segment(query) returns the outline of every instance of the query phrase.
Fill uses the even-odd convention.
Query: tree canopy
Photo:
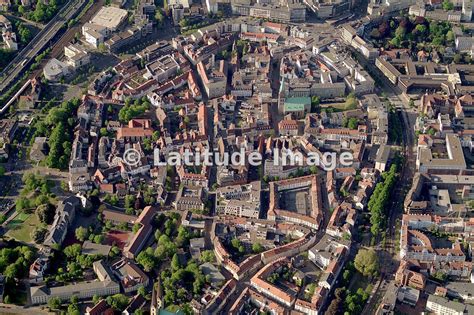
[[[377,253],[372,249],[360,249],[357,254],[355,258],[354,265],[357,271],[359,271],[362,275],[367,276],[374,276],[378,274],[380,266],[379,265],[379,261]]]

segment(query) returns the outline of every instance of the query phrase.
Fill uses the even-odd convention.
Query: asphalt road
[[[364,308],[363,314],[374,314],[388,287],[388,283],[394,280],[394,276],[399,264],[396,247],[397,245],[395,241],[399,232],[397,222],[403,213],[403,204],[406,192],[412,184],[413,178],[415,171],[415,147],[416,141],[413,128],[416,119],[417,113],[409,107],[407,98],[402,95],[401,91],[385,78],[385,76],[372,64],[365,64],[374,73],[378,73],[379,82],[382,86],[382,90],[386,93],[388,100],[400,110],[399,115],[403,127],[402,132],[403,142],[402,147],[405,160],[400,173],[400,178],[396,187],[391,197],[392,202],[389,209],[388,228],[385,247],[379,250],[382,269],[380,278],[375,291]]]
[[[18,76],[20,74],[24,72],[27,66],[48,44],[67,22],[75,16],[83,6],[86,0],[71,0],[64,5],[64,6],[58,13],[33,39],[24,49],[20,51],[16,57],[12,61],[0,74],[1,81],[0,84],[0,92],[4,92],[14,81]]]

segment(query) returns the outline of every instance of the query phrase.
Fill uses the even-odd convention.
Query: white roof
[[[121,23],[127,16],[127,11],[119,8],[113,7],[103,7],[94,17],[91,21],[92,24],[100,25],[106,27],[110,29],[114,29],[118,27]]]

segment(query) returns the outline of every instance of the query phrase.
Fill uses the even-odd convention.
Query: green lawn
[[[9,228],[13,228],[20,224],[21,224],[27,220],[30,216],[32,214],[23,213],[19,213],[21,214],[16,215],[16,217],[8,223],[7,227]]]
[[[32,214],[26,214],[22,213],[18,215],[7,225],[8,231],[6,235],[17,240],[21,242],[29,243],[33,242],[30,235],[34,228],[40,225],[40,223],[36,215]]]

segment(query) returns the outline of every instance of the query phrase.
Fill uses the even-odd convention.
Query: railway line
[[[71,0],[65,4],[52,20],[26,45],[2,72],[0,75],[0,93],[3,93],[14,81],[22,73],[24,73],[26,68],[34,59],[54,38],[58,34],[68,21],[74,18],[87,2],[87,0]]]

